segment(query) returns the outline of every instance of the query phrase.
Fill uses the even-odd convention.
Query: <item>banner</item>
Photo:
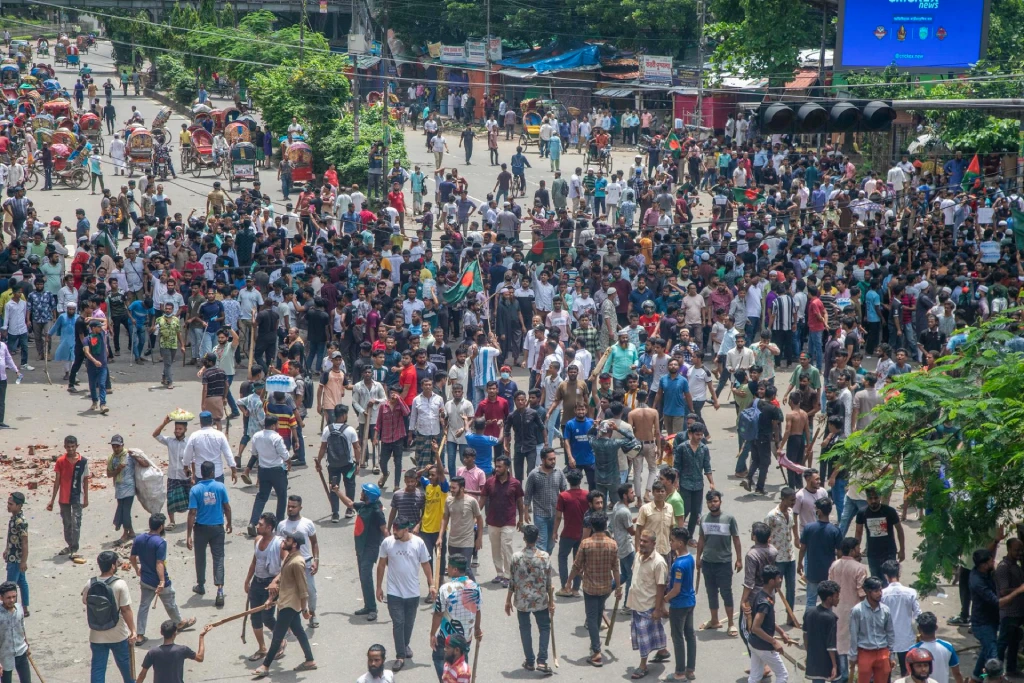
[[[464,44],[462,45],[442,45],[440,59],[441,62],[450,63],[465,63],[466,59],[466,48]]]
[[[319,5],[319,14],[328,14],[328,5],[327,0],[320,0]]]
[[[491,38],[489,41],[489,52],[491,61],[494,62],[502,60],[502,42],[501,38]]]
[[[348,34],[348,53],[354,55],[361,55],[366,53],[368,49],[366,37],[361,34]]]
[[[484,41],[467,41],[466,46],[466,62],[470,64],[484,65],[487,61],[487,43]]]
[[[438,42],[436,43],[427,43],[427,47],[428,53],[431,58],[436,59],[440,58],[442,51],[442,43]]]
[[[672,84],[672,64],[673,60],[671,56],[662,56],[644,55],[640,57],[641,79],[646,82]]]

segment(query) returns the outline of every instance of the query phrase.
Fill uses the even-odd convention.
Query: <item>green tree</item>
[[[916,506],[928,510],[921,523],[922,541],[915,555],[921,564],[916,583],[918,589],[932,589],[941,577],[952,578],[960,556],[968,557],[973,549],[988,544],[997,525],[1019,519],[1024,485],[1024,353],[1008,351],[1007,342],[1015,337],[1008,329],[1015,321],[1000,317],[971,332],[956,354],[940,359],[935,369],[902,375],[889,387],[888,400],[875,409],[875,420],[864,430],[855,433],[829,455],[856,481],[890,490],[898,480],[922,490]]]
[[[366,182],[368,171],[368,154],[371,143],[384,140],[383,129],[381,124],[382,106],[378,105],[361,110],[360,127],[360,141],[355,143],[353,117],[347,112],[340,120],[336,120],[331,130],[316,147],[316,163],[319,168],[331,163],[336,165],[340,183],[346,185]],[[398,159],[403,166],[408,166],[408,158],[404,143],[404,133],[393,126],[389,131],[391,142],[389,150],[389,159],[393,160]]]
[[[769,78],[773,86],[788,82],[798,67],[798,55],[801,48],[820,44],[820,30],[809,4],[788,0],[738,0],[744,14],[741,22],[714,22],[705,27],[706,34],[715,46],[710,60],[720,73],[742,73],[748,76]]]
[[[278,67],[256,73],[251,83],[250,94],[256,107],[260,110],[264,121],[270,130],[280,132],[286,129],[293,116],[298,118],[315,139],[322,129],[331,127],[340,116],[351,95],[349,81],[342,71],[347,65],[347,59],[340,56],[316,53],[308,54],[304,62],[288,61]]]

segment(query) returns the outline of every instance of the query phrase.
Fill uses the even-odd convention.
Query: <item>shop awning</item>
[[[793,80],[785,84],[784,88],[787,90],[805,90],[814,86],[818,80],[818,75],[817,71],[800,70]]]
[[[372,68],[380,62],[381,58],[380,56],[366,55],[358,55],[356,62],[357,69],[363,69],[363,70]]]
[[[610,87],[597,90],[594,94],[595,96],[605,98],[618,98],[629,97],[635,92],[636,88],[620,88]]]
[[[531,69],[521,69],[505,67],[500,70],[500,74],[508,77],[523,80],[529,80],[535,78],[538,74],[537,72]]]

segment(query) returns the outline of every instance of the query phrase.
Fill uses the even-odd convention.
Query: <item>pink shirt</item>
[[[480,468],[474,466],[471,470],[464,467],[457,468],[457,476],[463,477],[466,482],[465,491],[477,498],[486,482],[487,476],[485,472]]]

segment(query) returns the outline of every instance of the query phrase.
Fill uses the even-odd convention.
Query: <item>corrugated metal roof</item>
[[[601,89],[594,92],[594,95],[598,97],[614,98],[629,97],[635,92],[635,88],[617,88],[611,87]]]
[[[818,75],[816,71],[809,71],[803,70],[797,74],[793,80],[785,84],[785,89],[790,90],[804,90],[814,86],[818,79]]]
[[[519,69],[508,67],[504,67],[498,72],[502,75],[523,80],[529,80],[534,78],[537,76],[537,72],[533,70]]]
[[[380,62],[381,58],[380,56],[363,55],[359,55],[356,60],[356,64],[359,69],[368,69],[374,67]]]

